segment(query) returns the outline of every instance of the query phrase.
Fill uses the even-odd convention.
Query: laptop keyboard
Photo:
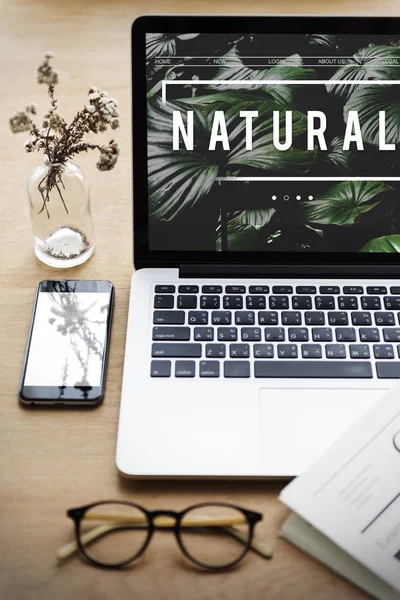
[[[151,377],[254,378],[400,378],[400,287],[372,286],[302,285],[298,286],[282,285],[163,285],[154,286]]]

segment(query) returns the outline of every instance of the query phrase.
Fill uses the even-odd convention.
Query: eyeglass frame
[[[158,527],[154,523],[154,519],[161,516],[171,517],[175,520],[175,524],[170,527],[173,531],[179,547],[186,558],[198,566],[208,569],[217,570],[229,569],[241,561],[246,555],[251,547],[254,535],[254,530],[257,523],[263,519],[263,514],[246,509],[240,506],[229,503],[221,502],[205,502],[192,505],[182,511],[162,510],[157,510],[149,511],[140,505],[129,501],[119,500],[105,500],[98,502],[67,510],[67,516],[73,520],[75,527],[76,542],[80,551],[86,558],[97,566],[109,569],[115,569],[122,568],[136,561],[145,551],[148,547],[155,531]],[[243,542],[244,546],[242,553],[235,559],[229,563],[222,565],[212,565],[204,563],[193,556],[187,551],[181,538],[182,521],[187,513],[195,509],[202,508],[208,506],[219,506],[234,509],[243,514],[249,529],[249,536],[247,542]],[[142,511],[147,518],[147,536],[141,548],[131,557],[118,563],[112,564],[103,563],[90,554],[81,540],[81,533],[80,529],[82,520],[87,511],[102,504],[118,504],[132,507]]]

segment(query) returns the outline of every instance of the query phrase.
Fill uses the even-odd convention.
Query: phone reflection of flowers
[[[56,325],[56,330],[63,336],[69,336],[70,342],[70,347],[73,351],[81,368],[81,376],[75,384],[75,386],[90,386],[88,379],[89,365],[91,357],[96,356],[101,362],[103,355],[103,344],[96,336],[92,329],[96,326],[102,325],[106,322],[106,318],[102,320],[96,319],[91,320],[88,316],[89,311],[96,305],[97,300],[92,301],[88,306],[84,308],[79,304],[79,300],[76,294],[70,293],[64,294],[51,294],[51,299],[55,305],[50,308],[51,313],[56,316],[48,319],[50,325]],[[61,377],[62,384],[65,386],[68,379],[68,354],[65,359]],[[100,309],[100,313],[107,314],[108,304],[104,304]],[[81,347],[86,348],[86,357],[82,352]]]

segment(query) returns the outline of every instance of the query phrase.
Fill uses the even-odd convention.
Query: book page
[[[392,390],[342,436],[314,466],[287,486],[280,495],[281,500],[344,550],[393,587],[396,591],[400,591],[400,390],[397,384]]]

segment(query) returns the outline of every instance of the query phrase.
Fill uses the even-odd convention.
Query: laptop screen
[[[149,249],[174,251],[323,252],[381,253],[400,252],[400,34],[254,34],[178,33],[146,33],[147,128],[148,150]]]

